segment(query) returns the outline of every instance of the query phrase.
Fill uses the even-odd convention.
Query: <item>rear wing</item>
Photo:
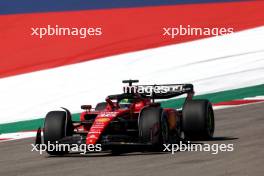
[[[154,84],[156,85],[131,85],[123,87],[123,90],[125,94],[138,94],[142,96],[143,97],[149,97],[153,99],[166,99],[171,98],[185,94],[194,93],[193,86],[192,84],[162,84],[158,85]]]

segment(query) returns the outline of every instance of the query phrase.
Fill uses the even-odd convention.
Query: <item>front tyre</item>
[[[50,111],[46,116],[44,124],[44,128],[43,132],[44,136],[44,145],[45,143],[47,147],[48,143],[53,144],[57,143],[55,142],[67,136],[71,135],[72,131],[72,124],[71,117],[69,113],[65,111]],[[68,153],[68,151],[67,149],[63,151],[56,151],[56,149],[52,149],[52,150],[47,149],[46,152],[51,155],[62,155]]]
[[[151,143],[155,150],[156,149],[161,150],[163,144],[168,142],[168,128],[166,112],[160,107],[153,106],[149,106],[142,109],[140,113],[138,127],[139,125],[139,136],[143,143]]]

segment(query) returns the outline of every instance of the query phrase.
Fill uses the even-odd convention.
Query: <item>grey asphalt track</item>
[[[91,176],[124,176],[131,175],[135,176],[139,175],[144,176],[174,176],[178,175],[185,176],[193,175],[200,176],[248,176],[264,176],[264,137],[264,102],[259,104],[249,105],[233,108],[218,110],[215,112],[216,122],[216,127],[215,140],[203,142],[212,144],[217,143],[234,144],[234,152],[221,152],[215,155],[208,152],[178,152],[173,155],[170,153],[131,153],[127,155],[119,156],[112,156],[106,153],[100,154],[84,155],[77,155],[62,157],[49,157],[46,155],[40,155],[36,152],[31,152],[31,148],[30,144],[35,140],[31,139],[21,140],[0,143],[0,176],[45,176],[49,175],[64,176],[84,175]]]

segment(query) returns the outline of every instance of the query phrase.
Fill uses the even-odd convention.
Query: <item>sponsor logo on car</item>
[[[119,113],[117,112],[103,112],[98,115],[101,117],[110,117],[115,116]]]
[[[105,117],[106,118],[100,118],[95,121],[97,122],[102,122],[102,123],[110,121],[110,119]]]

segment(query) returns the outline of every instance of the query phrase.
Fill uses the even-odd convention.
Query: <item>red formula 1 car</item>
[[[94,109],[91,105],[82,105],[81,109],[85,110],[80,114],[80,121],[73,121],[69,110],[65,109],[62,111],[51,111],[46,115],[43,132],[43,138],[41,139],[40,129],[37,134],[36,143],[38,144],[42,143],[46,144],[55,142],[61,144],[65,143],[70,144],[100,144],[103,150],[111,151],[114,153],[129,151],[146,150],[160,150],[163,144],[169,143],[181,140],[185,138],[189,140],[196,139],[207,139],[212,137],[214,132],[214,114],[211,103],[207,100],[193,100],[194,91],[192,84],[178,84],[156,85],[131,85],[139,80],[126,80],[122,83],[129,83],[124,88],[124,93],[116,95],[111,95],[106,98],[105,102],[98,103]],[[155,100],[172,98],[184,94],[188,94],[181,110],[174,108],[165,108],[161,107],[160,103],[155,102]],[[67,151],[46,150],[48,154],[55,155],[61,155],[69,152]]]

